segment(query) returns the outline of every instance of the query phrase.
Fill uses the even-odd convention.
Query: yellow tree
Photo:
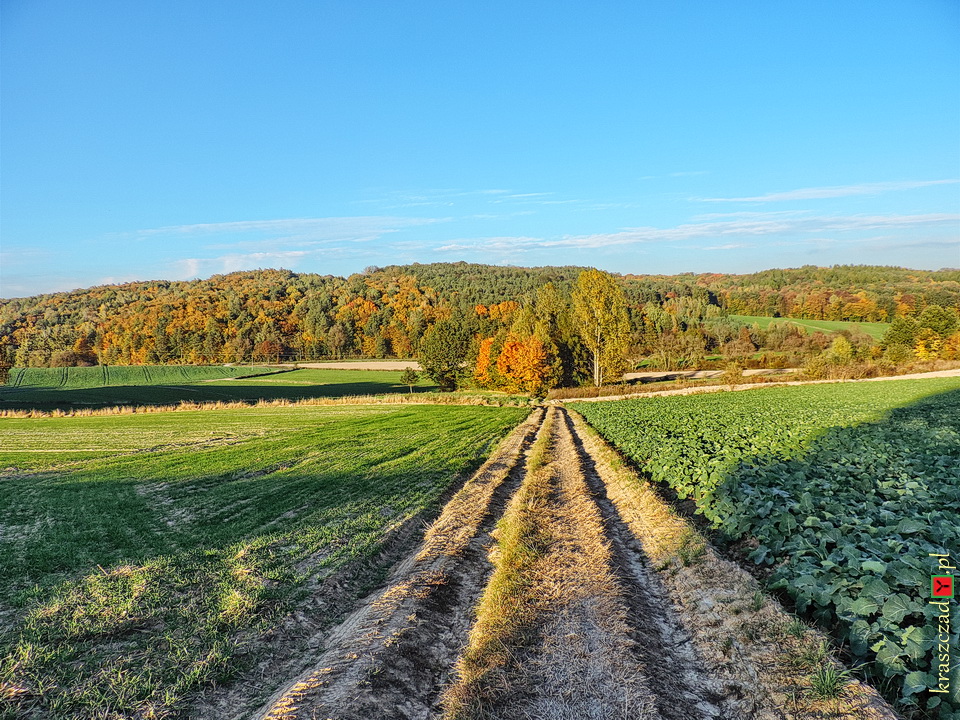
[[[624,293],[614,277],[607,273],[593,269],[581,273],[573,293],[574,312],[580,334],[592,358],[594,384],[599,387],[605,379],[618,378],[622,375],[625,365],[625,355],[629,340],[629,326]]]
[[[939,335],[934,331],[928,328],[921,328],[916,337],[914,348],[914,352],[917,358],[921,360],[932,360],[939,357],[939,353],[943,343]]]

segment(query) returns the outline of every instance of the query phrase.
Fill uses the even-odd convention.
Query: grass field
[[[73,389],[112,386],[135,386],[191,383],[200,381],[279,372],[276,368],[249,366],[188,366],[184,365],[162,366],[102,366],[88,367],[34,368],[11,368],[7,388],[29,387]]]
[[[421,406],[345,406],[339,407],[252,408],[186,413],[0,420],[0,701],[15,700],[26,717],[93,717],[174,717],[199,689],[228,682],[256,662],[260,640],[316,590],[323,579],[349,570],[350,576],[335,586],[345,597],[327,597],[329,622],[384,569],[379,555],[389,534],[421,513],[432,513],[454,478],[471,470],[528,411],[516,408]]]
[[[354,396],[409,392],[408,386],[400,384],[400,371],[304,369],[278,372],[277,368],[161,366],[138,366],[132,367],[48,368],[13,368],[9,384],[0,388],[0,409],[43,409],[129,405],[163,405],[190,402],[244,401]],[[413,387],[415,392],[436,390],[436,386],[426,379]]]
[[[772,324],[781,323],[790,323],[804,328],[811,332],[820,331],[827,333],[838,332],[842,330],[857,330],[862,331],[876,340],[880,340],[889,327],[889,323],[871,322],[855,322],[816,320],[792,318],[779,318],[760,316],[730,315],[729,318],[748,324],[758,324],[762,330],[768,329]]]

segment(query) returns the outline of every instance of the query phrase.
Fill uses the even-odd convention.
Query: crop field
[[[653,480],[668,485],[680,498],[694,501],[697,511],[761,568],[769,589],[788,594],[797,609],[831,632],[886,695],[907,707],[960,710],[958,698],[927,692],[949,673],[953,689],[960,687],[957,665],[942,674],[936,656],[939,609],[928,603],[930,576],[938,569],[938,557],[960,558],[960,379],[947,378],[775,388],[745,392],[572,405],[604,436],[624,452]],[[951,642],[956,648],[958,636],[954,623]]]
[[[88,367],[36,368],[11,368],[7,388],[27,387],[74,389],[124,385],[131,386],[188,383],[200,381],[278,372],[276,368],[260,367],[192,366],[181,365],[177,366],[103,366]]]
[[[960,556],[960,377],[794,386],[698,395],[516,407],[368,404],[166,408],[144,413],[0,417],[0,718],[350,720],[404,716],[445,720],[510,720],[521,717],[656,719],[895,720],[894,710],[845,666],[854,665],[912,720],[960,719],[958,697],[929,692],[941,682],[933,660],[939,610],[925,599],[939,558]],[[330,373],[350,378],[376,371],[313,370],[195,383],[216,390],[313,387]]]
[[[889,327],[890,323],[872,322],[830,321],[793,318],[777,318],[764,316],[730,315],[729,318],[749,324],[757,324],[766,331],[772,324],[785,323],[796,325],[804,328],[811,332],[820,331],[827,333],[832,333],[844,330],[858,330],[867,334],[875,340],[880,340]]]
[[[354,396],[409,392],[410,388],[400,383],[401,371],[305,369],[283,371],[276,368],[234,367],[147,366],[113,367],[101,366],[84,368],[15,368],[11,371],[9,385],[0,387],[0,408],[17,409],[41,409],[133,405],[165,405],[186,402],[246,401]],[[416,392],[433,391],[437,387],[426,378],[412,388]]]
[[[0,419],[0,710],[0,716],[71,718],[207,716],[186,707],[202,690],[224,686],[262,660],[279,637],[292,650],[338,618],[363,592],[381,582],[385,568],[413,543],[423,518],[430,518],[454,480],[470,472],[528,411],[520,408],[359,406],[252,408],[136,415]],[[299,614],[310,605],[309,622]]]

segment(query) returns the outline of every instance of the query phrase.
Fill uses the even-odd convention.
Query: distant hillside
[[[347,278],[281,270],[257,270],[183,282],[153,281],[101,286],[74,291],[0,301],[0,358],[19,365],[80,364],[206,363],[325,356],[410,357],[427,329],[438,320],[455,313],[477,324],[476,332],[491,333],[495,322],[507,327],[513,312],[548,282],[566,297],[584,267],[505,267],[458,262],[371,268]],[[625,275],[620,277],[638,335],[647,331],[641,317],[656,305],[676,317],[681,304],[693,318],[729,314],[791,317],[831,321],[884,322],[917,315],[929,304],[960,308],[960,270],[924,271],[868,266],[807,267],[785,270],[770,270],[749,275],[689,274],[671,276]]]

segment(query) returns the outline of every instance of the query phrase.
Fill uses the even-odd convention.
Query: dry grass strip
[[[420,552],[405,559],[396,569],[388,587],[361,606],[326,638],[324,651],[309,670],[269,701],[257,717],[275,720],[316,717],[363,718],[381,717],[399,704],[429,703],[430,697],[414,697],[411,687],[429,687],[436,668],[419,665],[407,670],[400,687],[374,686],[374,680],[386,670],[399,668],[397,653],[408,654],[407,643],[435,648],[434,664],[451,666],[460,644],[455,644],[446,660],[440,637],[449,632],[447,614],[435,618],[434,603],[443,606],[448,602],[440,597],[463,578],[464,558],[494,505],[495,495],[521,457],[529,437],[539,425],[545,411],[538,408],[508,437],[444,507],[443,511],[426,533]]]
[[[634,657],[626,608],[612,566],[611,553],[597,505],[592,500],[568,433],[556,408],[552,410],[530,459],[525,480],[508,507],[498,531],[494,555],[495,571],[479,606],[467,649],[457,666],[458,679],[444,694],[445,719],[452,720],[490,718],[541,718],[545,720],[649,717],[654,711],[654,700]]]

